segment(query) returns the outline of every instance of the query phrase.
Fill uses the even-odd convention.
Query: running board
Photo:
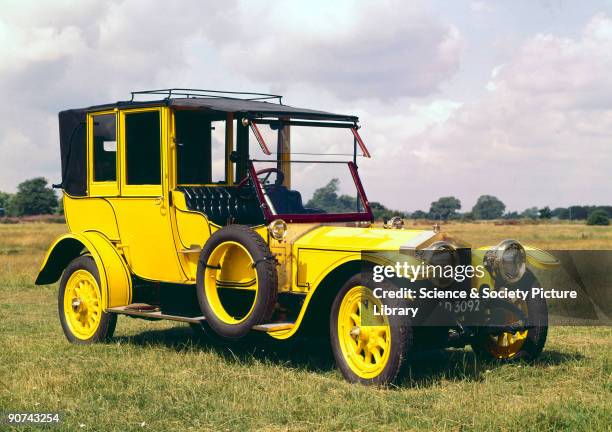
[[[143,318],[152,319],[161,319],[191,323],[199,323],[205,320],[205,316],[191,317],[179,316],[175,315],[163,314],[159,309],[148,309],[148,310],[141,305],[129,305],[125,306],[107,308],[107,312],[126,315]],[[280,322],[278,323],[270,323],[255,325],[252,329],[256,331],[265,332],[273,332],[292,329],[295,323],[287,322]]]
[[[292,329],[295,323],[285,322],[283,323],[270,323],[257,325],[253,326],[253,330],[265,332],[273,332]]]
[[[124,306],[109,308],[107,308],[107,312],[109,312],[139,317],[153,319],[164,319],[168,320],[192,323],[198,323],[205,319],[205,316],[193,317],[188,317],[173,315],[164,314],[158,310],[148,311],[135,308],[131,308],[128,304],[128,306]]]

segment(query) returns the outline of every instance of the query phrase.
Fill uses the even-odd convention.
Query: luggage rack
[[[258,101],[277,100],[278,105],[283,105],[282,100],[282,95],[262,93],[213,90],[201,89],[173,88],[166,89],[162,89],[138,91],[132,91],[130,102],[134,102],[135,97],[146,95],[161,95],[167,100],[173,97],[200,98],[218,98],[253,101]]]

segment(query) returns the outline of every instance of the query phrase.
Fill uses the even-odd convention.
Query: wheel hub
[[[76,297],[72,299],[71,304],[72,309],[74,313],[78,313],[78,312],[82,311],[83,307],[83,302],[80,298]]]

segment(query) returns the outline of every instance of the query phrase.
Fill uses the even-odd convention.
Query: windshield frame
[[[265,191],[257,176],[255,167],[253,162],[273,162],[250,159],[248,165],[248,173],[252,181],[264,215],[268,223],[276,219],[284,219],[287,223],[322,222],[373,222],[373,215],[357,170],[357,165],[351,161],[328,161],[322,160],[302,161],[310,163],[326,163],[347,164],[364,208],[364,212],[340,213],[300,214],[274,214],[267,203]],[[292,161],[295,162],[303,162],[301,161]]]

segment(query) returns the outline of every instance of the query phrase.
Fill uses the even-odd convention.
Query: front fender
[[[523,245],[525,249],[527,256],[527,260],[528,264],[536,268],[541,269],[547,270],[556,268],[560,266],[560,261],[554,256],[548,252],[538,248],[531,246],[527,245]]]
[[[124,306],[131,303],[132,293],[132,284],[130,271],[116,248],[103,234],[93,231],[77,233],[67,233],[55,240],[45,256],[35,283],[39,285],[54,283],[59,279],[64,270],[71,261],[85,252],[91,255],[99,271],[102,301],[104,310],[109,307]]]
[[[527,264],[535,268],[546,270],[557,268],[560,264],[560,262],[555,256],[548,252],[533,246],[523,244],[527,257]],[[477,265],[481,264],[485,254],[487,251],[495,248],[495,246],[485,246],[472,250],[472,265]]]

